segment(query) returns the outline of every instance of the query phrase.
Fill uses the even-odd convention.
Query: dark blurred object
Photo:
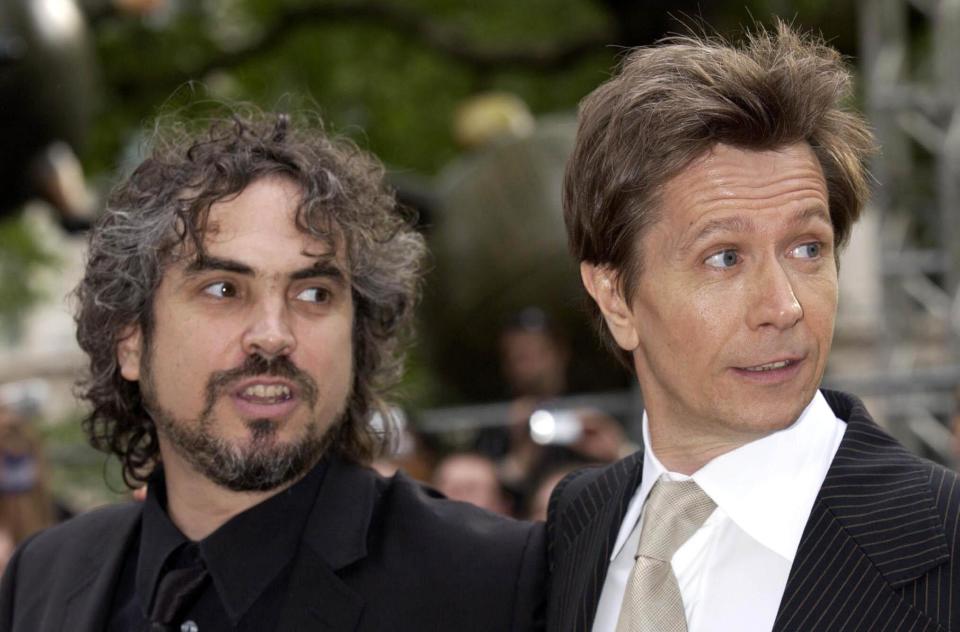
[[[0,216],[15,213],[28,199],[41,198],[57,211],[59,221],[67,231],[80,230],[88,226],[93,214],[94,200],[87,188],[76,152],[83,142],[94,100],[94,59],[84,18],[75,0],[0,0],[0,158]]]
[[[505,319],[533,303],[549,313],[557,330],[564,332],[570,355],[577,360],[568,366],[566,390],[581,392],[607,390],[627,385],[627,375],[598,344],[581,308],[582,292],[578,270],[568,255],[560,198],[563,170],[576,128],[573,117],[542,117],[530,131],[518,124],[505,127],[520,132],[490,132],[491,140],[447,166],[437,178],[435,189],[436,210],[429,236],[435,264],[425,289],[423,309],[423,343],[429,354],[445,403],[457,401],[483,402],[503,398],[503,385],[497,372],[499,341]]]

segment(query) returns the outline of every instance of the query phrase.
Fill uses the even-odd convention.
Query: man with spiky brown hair
[[[555,631],[636,632],[690,631],[960,630],[960,488],[955,474],[909,453],[875,424],[858,398],[820,388],[831,345],[837,304],[839,254],[868,196],[866,161],[874,145],[864,120],[849,108],[850,76],[838,52],[779,23],[773,30],[759,29],[739,44],[701,36],[675,37],[626,55],[618,73],[582,101],[576,145],[566,170],[564,206],[569,240],[604,340],[637,377],[645,404],[642,450],[610,467],[575,472],[558,485],[550,503],[548,526],[551,577],[548,628]]]

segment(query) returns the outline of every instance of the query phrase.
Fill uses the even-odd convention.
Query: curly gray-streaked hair
[[[353,330],[354,381],[344,420],[332,431],[331,450],[346,458],[362,462],[374,457],[387,437],[368,425],[372,413],[386,414],[382,393],[399,378],[403,360],[398,344],[408,328],[419,291],[425,245],[385,184],[382,164],[348,140],[329,136],[316,115],[270,114],[248,107],[234,108],[215,118],[199,122],[161,117],[154,131],[148,157],[111,192],[105,212],[91,231],[84,277],[76,289],[78,342],[90,359],[90,375],[78,384],[78,395],[93,406],[83,425],[94,447],[119,456],[128,486],[146,479],[158,458],[157,432],[144,404],[138,384],[121,377],[116,354],[117,344],[131,325],[139,325],[147,342],[153,326],[153,297],[168,264],[184,249],[202,257],[207,219],[212,204],[240,193],[253,181],[268,176],[288,177],[299,185],[303,195],[295,215],[298,229],[334,247],[334,241],[345,246],[355,306]]]

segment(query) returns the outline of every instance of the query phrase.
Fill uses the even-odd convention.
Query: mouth
[[[776,384],[788,381],[797,375],[806,356],[782,358],[754,365],[733,368],[734,373],[741,377],[756,383],[765,384]]]
[[[285,384],[273,384],[255,383],[247,386],[238,392],[237,396],[247,401],[262,404],[271,404],[286,401],[293,398],[293,393],[290,387]]]
[[[763,372],[776,370],[785,368],[795,363],[795,360],[782,360],[749,367],[744,367],[741,369],[750,372]]]
[[[272,378],[255,378],[243,381],[231,393],[234,404],[243,416],[260,419],[270,419],[282,417],[290,413],[299,403],[299,394],[296,386],[288,381],[271,377]]]

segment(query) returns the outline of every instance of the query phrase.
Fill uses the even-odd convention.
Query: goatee
[[[207,382],[205,407],[197,420],[179,420],[158,402],[148,361],[142,368],[141,391],[146,409],[150,412],[160,434],[166,437],[180,456],[205,477],[217,484],[234,491],[268,491],[297,480],[316,464],[327,450],[343,418],[346,402],[333,424],[326,428],[318,419],[308,420],[302,436],[295,441],[284,443],[277,440],[277,424],[268,418],[246,421],[251,440],[240,446],[232,445],[213,433],[218,423],[212,412],[216,403],[226,392],[230,384],[243,377],[270,376],[284,377],[296,383],[304,405],[313,410],[317,402],[318,387],[311,377],[297,368],[285,355],[268,360],[258,355],[250,355],[241,367],[212,374]]]

